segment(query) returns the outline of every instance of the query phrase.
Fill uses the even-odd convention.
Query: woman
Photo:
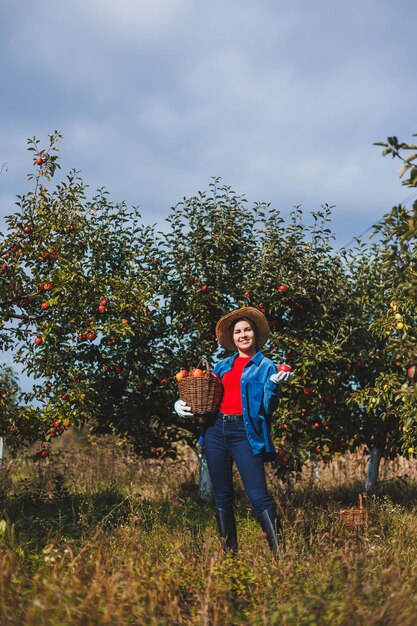
[[[221,346],[235,354],[220,361],[213,370],[222,380],[224,390],[219,412],[216,418],[208,423],[199,442],[204,448],[214,492],[216,519],[225,552],[237,550],[237,543],[233,499],[232,465],[234,460],[240,474],[246,493],[271,549],[277,556],[280,550],[278,532],[281,527],[274,502],[267,490],[264,466],[265,459],[276,454],[270,433],[272,415],[278,405],[280,384],[289,380],[293,375],[288,372],[278,372],[273,362],[259,351],[268,339],[270,329],[265,316],[257,309],[245,306],[222,317],[216,325],[216,335]],[[192,417],[191,408],[179,399],[175,404],[176,413],[182,417]]]

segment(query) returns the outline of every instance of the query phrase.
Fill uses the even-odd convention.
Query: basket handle
[[[208,361],[205,357],[201,357],[199,362],[198,363],[197,368],[199,368],[202,363],[205,367],[206,373],[209,374],[210,374],[210,366]]]

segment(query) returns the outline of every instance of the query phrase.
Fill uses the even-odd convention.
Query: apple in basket
[[[176,380],[179,381],[183,378],[187,377],[188,375],[188,371],[184,369],[181,369],[175,376]]]
[[[192,377],[202,377],[204,374],[203,370],[199,369],[201,368],[196,368],[192,370],[191,369],[189,376]]]
[[[284,372],[290,372],[292,371],[292,367],[286,363],[282,363],[277,367],[277,371],[279,372],[283,371]]]

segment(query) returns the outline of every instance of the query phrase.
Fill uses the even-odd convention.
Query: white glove
[[[293,378],[294,374],[293,372],[289,372],[281,371],[272,375],[270,378],[271,381],[276,384],[280,384],[288,382]]]
[[[174,409],[176,413],[177,413],[179,417],[187,418],[191,418],[195,416],[193,414],[191,411],[191,407],[187,406],[186,402],[180,399],[179,399],[175,402],[174,407]]]

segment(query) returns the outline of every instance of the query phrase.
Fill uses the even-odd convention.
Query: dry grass
[[[270,477],[270,485],[280,503],[284,520],[287,549],[283,561],[274,563],[241,489],[237,489],[237,511],[240,548],[237,558],[222,557],[211,508],[197,501],[195,482],[196,462],[191,458],[140,461],[105,440],[92,448],[73,444],[39,467],[20,460],[12,470],[13,483],[2,507],[0,537],[0,623],[23,626],[106,625],[273,625],[413,625],[417,623],[417,530],[416,504],[417,488],[415,464],[402,461],[383,467],[380,491],[367,499],[370,523],[366,536],[350,533],[341,527],[338,512],[342,506],[355,503],[363,484],[364,470],[359,453],[336,461],[331,466],[321,468],[321,481],[312,482],[308,468],[302,480],[283,487]]]

